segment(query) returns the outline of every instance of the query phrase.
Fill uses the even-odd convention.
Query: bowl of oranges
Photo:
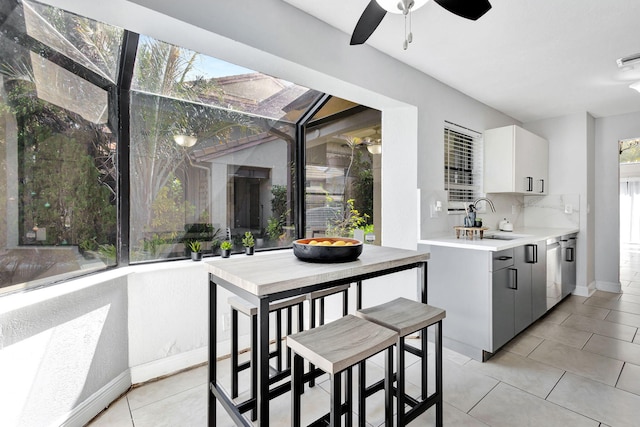
[[[358,258],[363,249],[363,245],[361,241],[354,239],[338,237],[320,237],[314,238],[299,239],[293,242],[293,251],[295,256],[304,261],[310,262],[331,263],[352,261]]]

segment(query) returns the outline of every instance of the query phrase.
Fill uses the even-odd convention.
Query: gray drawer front
[[[507,249],[493,253],[492,271],[496,271],[504,268],[509,267],[514,265],[514,250],[512,247],[511,249]]]

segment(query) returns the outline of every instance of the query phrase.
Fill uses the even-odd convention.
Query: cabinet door
[[[518,334],[532,323],[532,266],[535,259],[535,245],[524,245],[514,249],[515,265],[517,275],[515,284],[514,307],[514,333]]]
[[[535,180],[535,171],[536,169],[535,162],[538,156],[536,152],[536,144],[532,134],[524,129],[515,126],[514,145],[514,191],[521,193],[530,194],[534,192]]]
[[[493,272],[492,279],[492,352],[494,352],[514,337],[514,291],[511,287],[513,282],[513,268],[505,268]]]

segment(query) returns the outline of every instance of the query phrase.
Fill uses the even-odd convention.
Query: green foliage
[[[221,243],[220,248],[223,250],[228,250],[232,249],[233,245],[231,241],[227,240],[226,240]]]
[[[254,237],[251,232],[248,231],[244,233],[244,237],[242,239],[242,243],[244,247],[253,247],[255,246],[255,242]]]
[[[116,249],[115,245],[111,244],[104,244],[99,246],[98,251],[100,257],[106,260],[105,264],[111,265],[115,264],[116,258]]]
[[[273,197],[271,201],[271,208],[273,216],[268,219],[266,233],[271,240],[278,240],[284,233],[283,228],[287,223],[287,219],[291,211],[287,205],[287,187],[282,185],[272,185],[271,192]]]
[[[366,229],[369,218],[370,218],[368,214],[361,214],[354,206],[354,199],[349,199],[347,202],[347,210],[342,218],[338,218],[329,222],[326,232],[328,236],[347,237],[352,237],[354,229]]]
[[[152,217],[151,222],[151,229],[157,231],[178,231],[184,229],[184,218],[193,215],[195,211],[195,206],[188,201],[184,199],[184,192],[181,181],[172,174],[171,174],[167,184],[161,188],[151,206]]]
[[[201,242],[196,240],[188,242],[188,248],[189,248],[191,252],[195,252],[196,253],[201,251]]]

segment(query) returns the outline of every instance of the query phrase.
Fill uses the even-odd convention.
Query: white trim
[[[572,293],[574,295],[580,296],[589,297],[594,293],[597,287],[595,282],[591,282],[588,286],[578,285],[577,285],[575,289]]]
[[[208,345],[197,349],[153,361],[137,366],[130,368],[131,374],[131,380],[132,384],[137,384],[161,377],[176,373],[183,370],[203,363],[208,362]]]
[[[622,287],[620,282],[614,283],[616,282],[611,282],[597,281],[596,284],[596,288],[603,291],[616,293],[620,293],[622,292],[621,287]]]
[[[85,425],[97,415],[110,405],[122,395],[130,389],[131,383],[130,371],[126,370],[95,393],[90,396],[63,417],[56,425],[68,427],[81,427]]]

